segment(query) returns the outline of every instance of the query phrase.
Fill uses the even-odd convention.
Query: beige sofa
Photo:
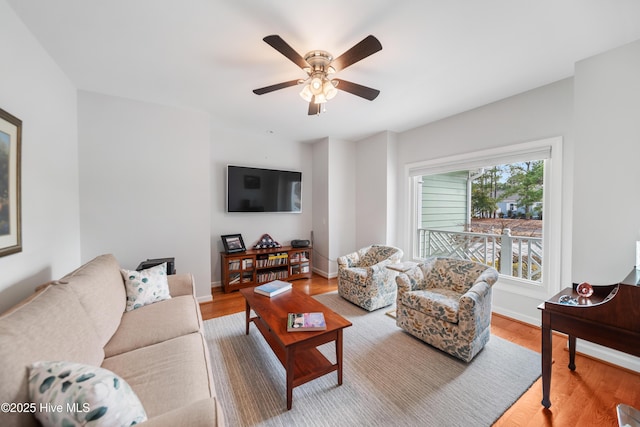
[[[125,313],[126,293],[118,261],[111,255],[101,255],[58,281],[50,283],[31,297],[0,316],[0,403],[28,403],[28,367],[36,361],[67,361],[102,367],[111,371],[126,381],[139,399],[149,419],[140,425],[150,426],[220,426],[224,424],[219,404],[216,399],[207,345],[202,332],[202,320],[198,304],[195,298],[193,277],[185,274],[168,276],[171,298],[130,311]],[[0,426],[37,426],[38,422],[32,414],[1,411]]]

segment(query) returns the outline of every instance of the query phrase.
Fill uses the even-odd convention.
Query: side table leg
[[[569,364],[568,366],[570,370],[575,371],[576,365],[575,365],[576,343],[576,337],[571,335],[568,336],[569,352]]]
[[[250,313],[251,309],[248,301],[246,301],[245,306],[246,304],[246,309],[245,307],[246,313],[246,320],[245,318],[246,324],[246,335],[249,335],[250,317]]]
[[[545,408],[549,408],[551,406],[550,397],[550,388],[552,364],[552,333],[550,325],[550,316],[548,312],[543,312],[542,317],[542,352],[541,356],[542,360],[542,389],[543,393],[542,404]]]
[[[343,381],[343,330],[339,329],[337,332],[336,343],[335,342],[336,352],[336,361],[338,366],[337,373],[338,385],[342,385]]]

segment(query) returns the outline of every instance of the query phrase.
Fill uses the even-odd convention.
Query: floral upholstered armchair
[[[421,265],[396,277],[397,289],[397,306],[396,325],[425,342],[466,362],[470,362],[489,340],[490,332],[492,285],[498,280],[498,272],[493,268],[471,261],[447,258],[429,258]]]
[[[365,309],[371,311],[393,304],[396,298],[396,285],[394,281],[397,272],[387,269],[386,266],[393,263],[397,263],[402,259],[403,253],[401,249],[389,246],[377,245],[371,245],[355,252],[338,258],[338,292],[340,296]]]

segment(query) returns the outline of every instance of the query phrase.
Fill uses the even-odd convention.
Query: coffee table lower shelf
[[[253,322],[286,370],[287,384],[287,410],[292,409],[292,402],[293,388],[333,372],[337,371],[337,379],[338,385],[342,385],[342,329],[327,331],[301,341],[286,346],[281,344],[272,330],[260,316],[250,317],[250,309],[247,303],[247,317],[246,332],[248,336],[250,322]],[[335,341],[336,357],[336,363],[332,363],[317,349],[319,345]],[[305,332],[294,332],[298,334],[309,334]]]

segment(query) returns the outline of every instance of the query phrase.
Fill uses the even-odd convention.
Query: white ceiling
[[[271,132],[284,138],[305,141],[326,137],[355,140],[386,130],[399,132],[571,76],[575,62],[640,38],[640,0],[326,0],[319,2],[292,0],[7,0],[21,19],[78,88],[117,96],[208,111],[219,125],[260,133]],[[327,104],[327,111],[319,116],[307,116],[307,105],[299,96],[297,86],[257,97],[252,89],[307,76],[303,71],[261,40],[264,36],[277,33],[302,55],[311,50],[327,50],[336,57],[371,33],[383,44],[383,50],[338,73],[337,77],[381,90],[380,96],[371,102],[342,91]]]

